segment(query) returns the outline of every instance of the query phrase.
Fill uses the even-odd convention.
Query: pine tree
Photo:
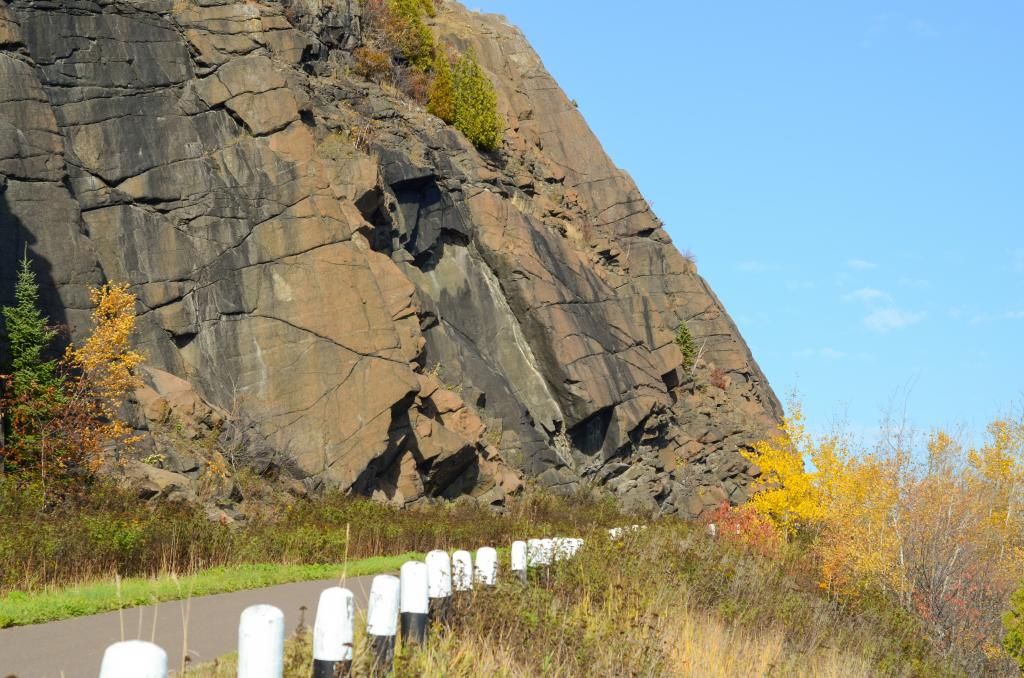
[[[474,53],[470,51],[462,56],[456,66],[454,76],[456,96],[455,125],[470,141],[483,150],[496,150],[501,144],[503,125],[497,110],[497,99],[494,87],[479,65]]]
[[[35,274],[26,255],[22,260],[15,288],[15,305],[2,308],[11,358],[11,369],[13,396],[20,398],[31,398],[60,386],[61,380],[56,371],[57,360],[43,360],[43,354],[57,334],[48,324],[48,320],[41,312],[39,306],[39,289]]]
[[[684,371],[690,372],[694,368],[698,353],[696,344],[686,322],[681,320],[677,328],[676,336],[674,341],[681,351]]]
[[[434,62],[434,79],[431,85],[428,96],[428,111],[448,124],[454,123],[456,118],[456,94],[454,77],[448,56],[439,49]]]
[[[44,360],[43,355],[57,334],[39,308],[39,290],[35,275],[26,255],[22,260],[15,287],[15,305],[1,308],[11,358],[9,381],[4,385],[6,392],[0,394],[0,408],[2,412],[3,448],[0,458],[0,473],[6,465],[23,466],[32,464],[39,453],[40,430],[60,399],[63,379],[57,374],[57,360]]]

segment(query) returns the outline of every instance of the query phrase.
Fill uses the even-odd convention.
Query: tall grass
[[[603,532],[588,533],[586,544],[574,560],[557,564],[548,572],[534,572],[528,589],[508,579],[491,591],[477,591],[457,601],[451,629],[434,628],[426,648],[399,648],[393,675],[400,678],[423,676],[510,678],[534,677],[661,676],[723,677],[744,676],[820,676],[824,677],[895,676],[954,676],[960,673],[936,654],[925,639],[917,622],[894,607],[868,600],[842,606],[819,591],[800,547],[769,557],[708,537],[701,529],[673,520],[663,520],[620,541],[609,541]],[[308,633],[299,633],[289,644],[291,670],[286,676],[308,676]],[[231,658],[197,669],[195,676],[231,676]],[[355,675],[369,675],[369,652],[357,634]]]
[[[201,508],[183,504],[143,503],[126,490],[108,482],[98,482],[56,505],[45,505],[38,486],[0,477],[0,595],[13,591],[28,592],[112,577],[153,576],[170,573],[189,574],[202,569],[253,563],[296,565],[340,562],[346,554],[350,559],[488,544],[500,545],[535,533],[571,533],[621,522],[622,518],[611,502],[583,497],[568,499],[531,491],[511,501],[504,516],[470,503],[455,502],[402,511],[362,498],[333,493],[312,500],[270,495],[242,506],[251,517],[242,525],[210,521]]]

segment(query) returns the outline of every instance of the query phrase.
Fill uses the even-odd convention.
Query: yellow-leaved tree
[[[109,446],[126,445],[132,442],[131,430],[117,415],[128,393],[139,385],[133,370],[144,360],[142,356],[131,348],[130,342],[136,321],[135,310],[136,298],[125,285],[108,283],[90,293],[95,308],[92,314],[93,330],[80,346],[69,346],[61,362],[62,371],[67,373],[59,406],[43,428],[41,439],[42,475],[60,475],[66,472],[94,473],[103,462],[105,449]]]
[[[813,442],[807,433],[801,408],[797,404],[785,419],[778,432],[769,439],[755,443],[753,450],[743,454],[761,470],[761,488],[750,500],[751,507],[788,535],[793,535],[799,529],[815,529],[823,521],[825,514],[822,491],[817,481],[820,476],[806,471],[805,460],[815,456]]]
[[[801,534],[813,542],[822,587],[839,596],[858,596],[868,592],[887,596],[921,619],[939,646],[954,654],[971,673],[985,672],[984,656],[997,657],[1001,652],[998,641],[1000,612],[1024,575],[1024,420],[997,420],[989,426],[987,443],[968,452],[946,431],[932,432],[923,451],[917,452],[902,440],[871,451],[854,449],[842,435],[814,437],[807,433],[800,408],[796,406],[777,434],[756,444],[746,457],[762,470],[760,490],[751,498],[750,507],[789,535]]]

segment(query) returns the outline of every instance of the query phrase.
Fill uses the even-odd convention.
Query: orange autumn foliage
[[[131,350],[130,339],[135,327],[135,296],[128,291],[128,286],[109,283],[89,293],[95,306],[92,316],[94,328],[81,346],[69,346],[61,362],[61,370],[67,374],[59,401],[51,417],[43,427],[41,438],[41,472],[44,478],[48,475],[62,475],[68,471],[94,473],[103,462],[107,448],[130,444],[133,440],[130,428],[117,416],[127,394],[140,384],[133,371],[144,361],[140,353]]]

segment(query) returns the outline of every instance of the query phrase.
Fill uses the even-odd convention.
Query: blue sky
[[[631,173],[680,248],[694,252],[700,268],[733,316],[780,398],[797,388],[813,428],[825,430],[838,420],[868,439],[891,402],[921,428],[963,426],[980,433],[986,422],[1024,400],[1024,39],[1024,2],[912,2],[802,3],[586,2],[582,0],[467,0],[469,8],[504,14],[523,30],[569,96],[574,99],[616,163]]]

